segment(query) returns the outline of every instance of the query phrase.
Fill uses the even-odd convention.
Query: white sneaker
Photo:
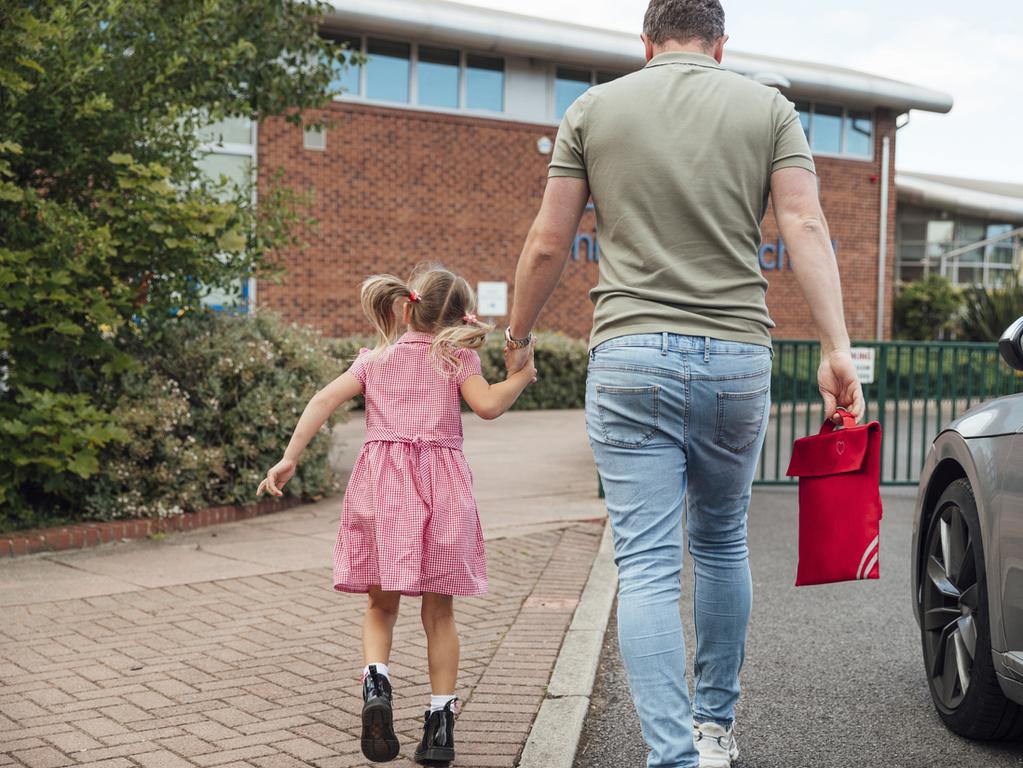
[[[710,722],[702,724],[694,724],[694,740],[700,757],[699,768],[731,768],[732,762],[738,759],[739,752],[734,735],[734,726],[726,730],[718,724]]]

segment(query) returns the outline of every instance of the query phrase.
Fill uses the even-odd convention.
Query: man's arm
[[[548,180],[540,210],[528,234],[516,268],[513,306],[510,317],[511,335],[516,338],[524,338],[532,329],[539,315],[561,278],[589,196],[588,183],[583,179],[559,175]],[[516,370],[524,365],[529,353],[528,348],[510,353],[509,370]]]
[[[810,311],[821,341],[822,359],[818,374],[819,384],[828,417],[832,417],[838,406],[847,408],[858,420],[864,413],[864,404],[861,386],[856,375],[850,352],[850,342],[845,322],[840,278],[827,224],[820,205],[815,174],[802,168],[789,167],[776,170],[771,177],[771,197],[779,231],[789,253],[795,277]]]

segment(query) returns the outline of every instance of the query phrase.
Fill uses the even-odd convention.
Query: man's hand
[[[859,421],[863,416],[865,407],[861,384],[856,373],[850,351],[846,349],[839,349],[823,355],[818,372],[819,388],[824,401],[826,417],[833,420],[837,409],[841,407],[847,410]]]

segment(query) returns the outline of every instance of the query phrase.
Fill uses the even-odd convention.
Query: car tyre
[[[983,740],[1018,739],[1023,735],[1023,708],[1006,698],[999,685],[992,657],[984,552],[975,498],[969,480],[959,479],[949,485],[939,499],[930,518],[918,564],[922,586],[919,594],[923,653],[930,692],[938,714],[949,729],[965,737]]]

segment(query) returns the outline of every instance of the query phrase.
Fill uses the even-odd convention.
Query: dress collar
[[[400,337],[397,342],[398,344],[417,343],[432,343],[434,336],[427,333],[409,330]]]
[[[688,64],[717,69],[721,69],[721,67],[713,57],[708,55],[695,52],[681,51],[671,51],[658,54],[651,59],[644,67],[647,68],[671,64]]]

